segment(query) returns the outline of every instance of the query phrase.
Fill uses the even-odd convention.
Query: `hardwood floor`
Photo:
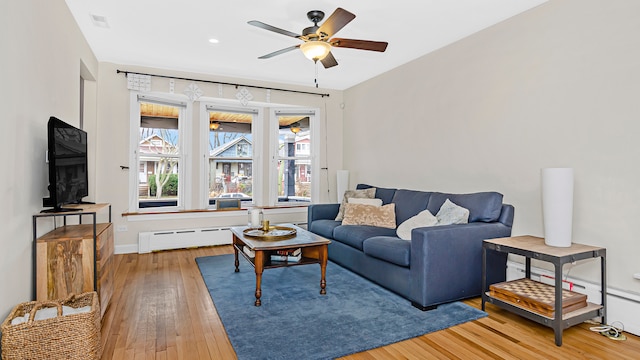
[[[231,246],[168,251],[142,255],[128,254],[115,256],[115,288],[111,304],[103,320],[102,336],[104,348],[102,359],[235,359],[235,353],[229,341],[194,260],[198,257],[233,253]],[[640,337],[627,334],[627,341],[615,341],[588,330],[589,324],[582,324],[565,330],[562,347],[555,346],[553,330],[487,304],[488,317],[394,344],[345,357],[350,360],[415,359],[640,359]],[[480,298],[465,301],[469,305],[480,308]]]

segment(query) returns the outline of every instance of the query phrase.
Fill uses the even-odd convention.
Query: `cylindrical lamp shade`
[[[572,242],[573,191],[574,181],[574,174],[572,168],[546,168],[541,171],[542,185],[542,197],[545,245],[560,247],[570,247]]]
[[[337,170],[337,203],[341,203],[343,199],[345,191],[347,190],[349,181],[349,174],[348,170]]]

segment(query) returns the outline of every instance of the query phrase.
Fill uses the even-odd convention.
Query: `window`
[[[277,141],[273,141],[277,147],[274,151],[275,162],[272,166],[273,181],[272,185],[273,203],[281,204],[310,203],[318,197],[318,184],[314,182],[312,177],[318,170],[313,154],[315,150],[314,146],[318,145],[313,131],[317,117],[315,110],[285,110],[275,110],[272,117],[276,120],[273,128],[277,127]]]
[[[250,144],[242,142],[244,143],[241,143],[237,144],[236,149],[236,156],[241,157],[248,157],[249,155]]]
[[[225,107],[213,104],[203,104],[204,108],[203,115],[204,122],[207,126],[206,137],[203,141],[207,146],[203,168],[206,175],[206,194],[205,207],[214,208],[218,198],[236,198],[241,199],[244,206],[254,203],[254,177],[255,145],[254,136],[256,119],[259,113],[257,109],[249,109],[245,108],[237,109]]]
[[[307,143],[297,142],[296,145],[296,155],[308,155],[309,153],[309,144]]]
[[[131,169],[138,169],[137,173],[132,172],[132,180],[136,185],[131,187],[135,191],[130,206],[134,211],[143,208],[169,208],[176,209],[183,208],[185,168],[184,135],[185,131],[186,103],[178,101],[133,94],[135,103],[132,107],[132,118],[137,119],[132,124],[132,144],[135,143]]]
[[[316,135],[319,110],[289,107],[284,110],[271,108],[269,104],[240,105],[236,102],[223,99],[198,100],[199,112],[197,117],[198,127],[192,130],[192,104],[183,95],[131,92],[131,141],[129,207],[130,211],[172,211],[200,209],[215,209],[217,199],[240,199],[243,206],[306,205],[319,198],[318,181],[319,166],[315,158],[320,150]],[[199,138],[192,142],[192,133]]]

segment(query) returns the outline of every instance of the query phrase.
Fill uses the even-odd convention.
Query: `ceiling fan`
[[[307,13],[307,17],[314,25],[303,30],[301,35],[272,26],[256,20],[249,21],[248,24],[267,30],[302,40],[302,44],[289,47],[262,56],[258,59],[266,59],[300,48],[306,57],[315,62],[320,60],[325,68],[329,68],[338,65],[338,64],[331,52],[332,47],[352,48],[354,49],[384,52],[388,44],[387,42],[337,38],[330,38],[355,18],[354,14],[341,8],[337,8],[324,22],[321,26],[317,24],[324,18],[324,12],[317,10],[312,10]]]

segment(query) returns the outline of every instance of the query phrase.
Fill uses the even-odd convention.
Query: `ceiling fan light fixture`
[[[218,129],[220,127],[220,123],[218,122],[211,122],[209,127],[210,129],[210,130],[214,131]]]
[[[301,130],[299,123],[296,122],[290,126],[290,131],[295,134],[298,134]]]
[[[300,49],[307,58],[314,61],[322,60],[328,55],[331,50],[331,45],[327,42],[315,40],[316,41],[308,41],[300,45]]]

